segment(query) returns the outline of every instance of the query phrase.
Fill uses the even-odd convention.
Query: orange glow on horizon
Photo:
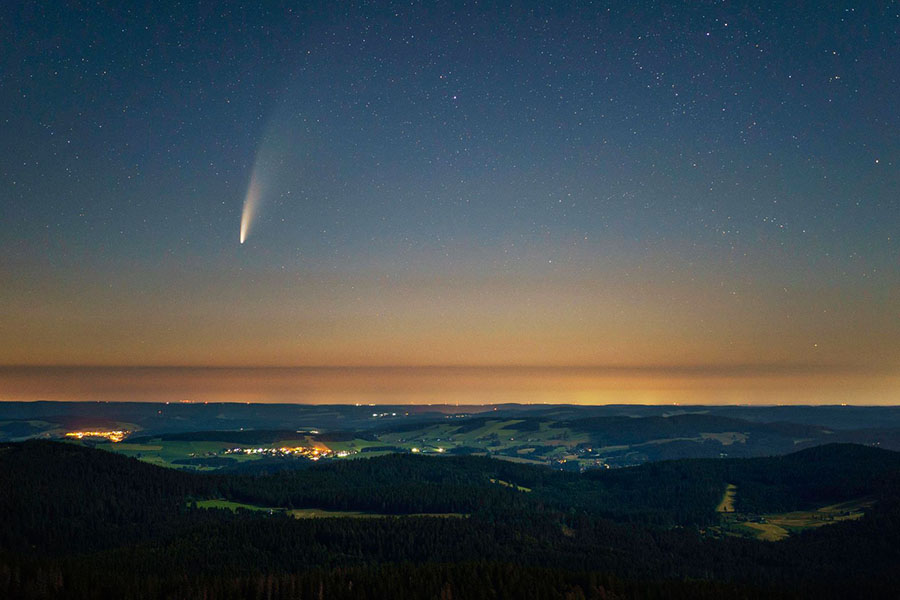
[[[15,368],[0,368],[0,401],[60,400],[65,401],[164,401],[341,404],[488,404],[511,403],[601,404],[896,404],[900,387],[900,376],[891,373],[799,367],[790,369],[760,368],[646,369],[502,367],[486,368],[443,367],[421,368],[285,368],[261,369],[213,368]]]

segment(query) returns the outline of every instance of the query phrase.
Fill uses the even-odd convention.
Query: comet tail
[[[255,169],[252,175],[243,206],[240,229],[240,243],[243,244],[247,238],[251,226],[256,214],[259,201],[260,193],[258,177]]]

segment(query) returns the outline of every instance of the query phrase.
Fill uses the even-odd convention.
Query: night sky
[[[214,366],[466,366],[482,368],[481,382],[497,367],[592,367],[645,381],[701,373],[726,391],[732,381],[793,375],[826,391],[839,388],[844,402],[897,402],[900,388],[900,14],[897,2],[758,3],[360,3],[160,3],[137,9],[136,3],[4,2],[0,10],[0,365]],[[240,244],[241,213],[248,197],[256,209]],[[772,401],[761,384],[739,400]]]

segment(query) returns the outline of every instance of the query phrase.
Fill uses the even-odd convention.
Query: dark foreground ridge
[[[781,457],[740,459],[688,459],[579,474],[473,456],[431,457],[402,454],[338,462],[264,476],[202,474],[160,468],[118,455],[71,444],[36,441],[0,445],[0,596],[12,598],[386,598],[808,598],[892,597],[900,583],[900,453],[845,443],[821,446]],[[781,513],[864,499],[866,516],[797,532],[779,543],[711,533],[721,518],[716,510],[728,485],[737,489],[734,510],[749,514]],[[352,518],[297,518],[310,510],[354,511]],[[203,506],[236,506],[235,502],[258,510],[207,509]]]

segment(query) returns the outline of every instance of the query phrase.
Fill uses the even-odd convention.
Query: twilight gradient
[[[20,366],[399,367],[388,390],[424,402],[432,394],[468,398],[542,388],[533,400],[682,402],[697,397],[752,402],[895,402],[900,395],[900,114],[895,108],[900,92],[900,17],[892,4],[656,3],[525,3],[511,7],[470,4],[289,3],[83,7],[49,1],[0,6],[0,27],[10,39],[0,57],[0,256],[0,364]],[[85,399],[98,391],[59,393],[0,372],[0,400],[45,396]],[[474,368],[479,376],[467,379],[452,369],[415,372],[414,367]]]

